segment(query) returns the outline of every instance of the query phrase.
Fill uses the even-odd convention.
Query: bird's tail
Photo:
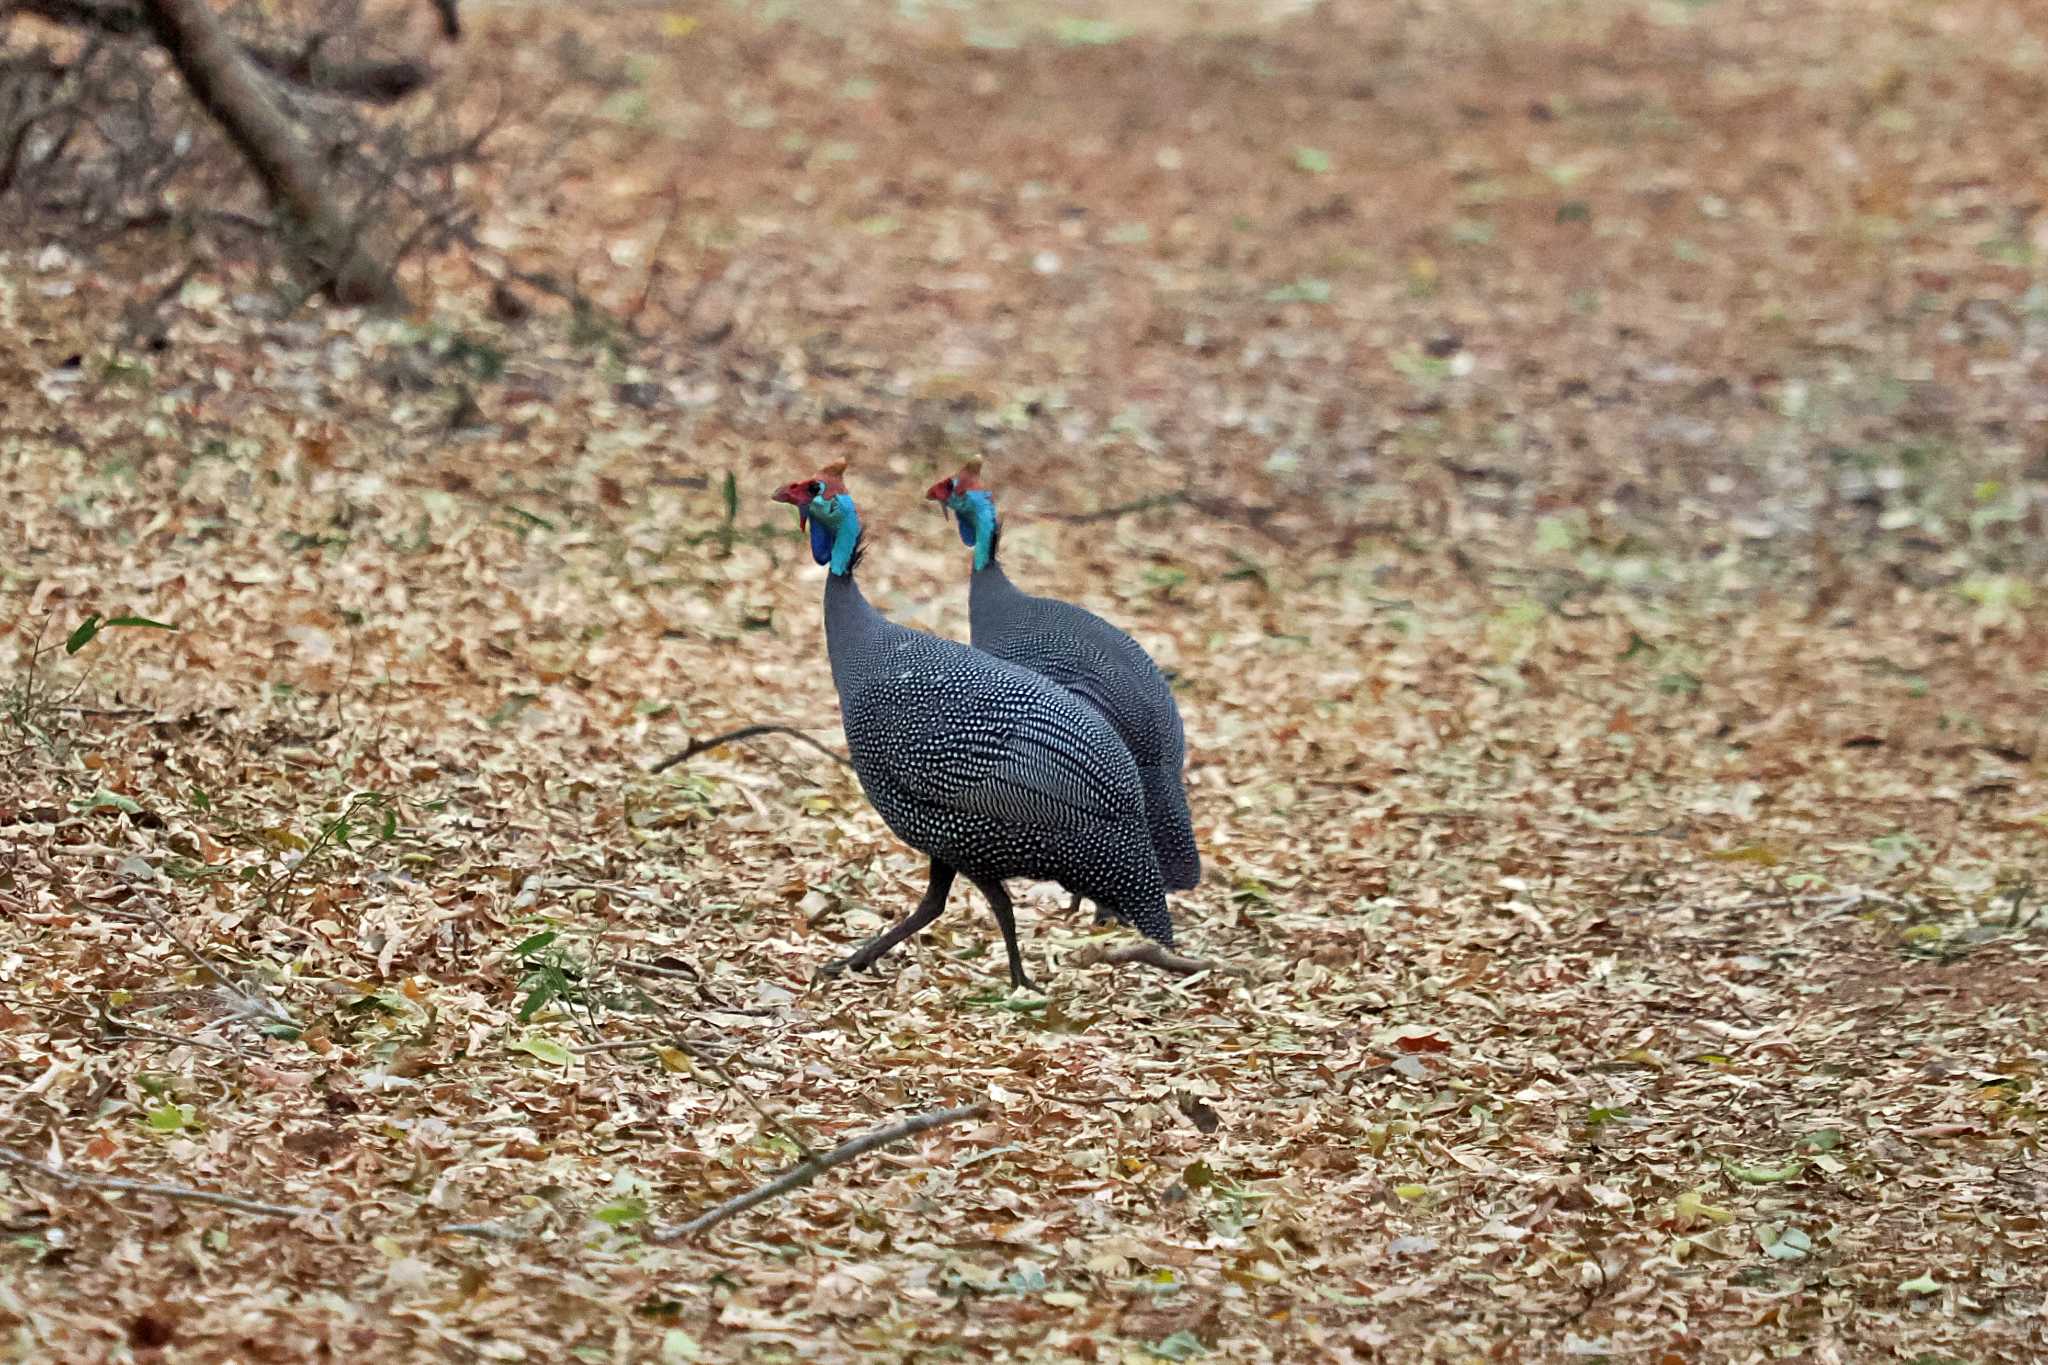
[[[1163,892],[1151,903],[1137,907],[1120,905],[1106,907],[1107,913],[1136,929],[1146,937],[1169,949],[1175,946],[1174,928]]]
[[[1201,864],[1181,775],[1177,768],[1159,766],[1138,769],[1146,804],[1148,826],[1166,889],[1170,891],[1188,890],[1198,885],[1201,877]]]

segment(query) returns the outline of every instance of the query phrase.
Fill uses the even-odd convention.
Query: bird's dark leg
[[[1025,971],[1020,950],[1011,900],[1004,885],[1000,880],[975,878],[975,883],[987,898],[1004,937],[1013,989],[1023,988],[1036,989],[1035,984]]]
[[[914,935],[938,917],[944,907],[956,874],[952,867],[933,860],[930,867],[927,891],[916,907],[901,921],[865,944],[848,957],[831,962],[820,969],[823,976],[836,976],[848,969],[863,971],[870,969],[876,961],[902,941]]]

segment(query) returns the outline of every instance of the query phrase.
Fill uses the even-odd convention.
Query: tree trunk
[[[396,309],[407,305],[391,269],[376,257],[325,192],[315,154],[226,29],[208,0],[142,0],[153,31],[201,106],[219,123],[259,177],[271,199],[299,235],[301,252],[324,279],[324,290],[338,302]]]

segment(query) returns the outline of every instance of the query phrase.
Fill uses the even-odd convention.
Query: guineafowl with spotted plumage
[[[858,510],[844,486],[842,461],[779,490],[773,498],[796,506],[817,562],[827,567],[823,623],[851,761],[864,791],[893,832],[931,859],[926,895],[903,920],[823,971],[863,970],[939,916],[956,875],[965,875],[986,895],[1004,938],[1013,988],[1028,985],[1005,879],[1019,877],[1056,881],[1170,949],[1175,941],[1138,770],[1123,740],[1096,712],[1047,678],[964,645],[891,623],[866,601],[854,578],[864,547]]]
[[[926,496],[957,516],[961,538],[973,551],[970,604],[971,641],[979,649],[1052,679],[1089,704],[1116,730],[1133,757],[1145,795],[1150,835],[1168,891],[1188,890],[1200,883],[1201,866],[1182,774],[1185,757],[1184,725],[1170,685],[1148,653],[1126,633],[1081,607],[1055,599],[1027,595],[1011,584],[998,559],[1001,529],[993,497],[980,481],[981,461],[975,458],[954,475],[932,485]]]

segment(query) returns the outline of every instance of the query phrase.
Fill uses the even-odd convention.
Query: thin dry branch
[[[1074,958],[1076,965],[1115,964],[1136,964],[1149,965],[1177,975],[1193,975],[1204,972],[1213,972],[1248,979],[1251,974],[1248,969],[1234,964],[1179,954],[1149,940],[1111,948],[1092,944]]]
[[[1174,507],[1185,507],[1212,519],[1244,526],[1270,539],[1286,539],[1269,523],[1280,510],[1277,506],[1253,504],[1232,498],[1203,494],[1187,489],[1180,489],[1083,512],[1045,512],[1044,519],[1074,524],[1092,524]]]
[[[1660,902],[1646,907],[1648,913],[1667,913],[1680,910],[1719,914],[1741,913],[1788,908],[1828,911],[1825,920],[1866,902],[1896,906],[1903,904],[1896,896],[1868,889],[1857,889],[1839,892],[1774,895],[1717,905],[1705,902],[1677,901]]]
[[[146,896],[136,895],[130,901],[140,906],[143,913],[156,928],[168,938],[209,977],[233,998],[242,1013],[265,1018],[279,1024],[295,1025],[295,1021],[279,1006],[267,997],[248,990],[234,981],[171,926],[160,910]]]
[[[44,1006],[51,1015],[99,1025],[99,1039],[108,1042],[123,1042],[133,1040],[150,1041],[172,1046],[187,1046],[215,1052],[247,1061],[246,1053],[234,1046],[210,1039],[160,1030],[117,1016],[103,1005],[96,1012]]]
[[[88,1188],[226,1209],[258,1216],[288,1219],[315,1218],[332,1221],[332,1215],[310,1207],[270,1203],[181,1186],[136,1181],[123,1178],[87,1174],[60,1169],[35,1160],[9,1147],[0,1146],[0,1163],[28,1174],[68,1188]]]
[[[616,968],[629,974],[666,979],[675,979],[701,983],[701,974],[692,969],[663,967],[658,965],[627,960],[620,960],[613,964]]]
[[[722,1204],[680,1225],[656,1228],[648,1234],[651,1241],[666,1242],[697,1235],[715,1225],[767,1201],[806,1186],[824,1172],[875,1149],[892,1144],[940,1126],[986,1117],[990,1110],[986,1104],[932,1111],[856,1137],[824,1154],[809,1158],[770,1182]]]
[[[777,724],[757,724],[696,741],[652,766],[648,771],[652,774],[658,774],[701,753],[728,743],[767,734],[781,734],[797,739],[845,766],[851,767],[851,760],[846,754],[827,745],[805,732],[789,726]]]
[[[1192,496],[1185,490],[1176,490],[1082,512],[1050,511],[1039,514],[1047,520],[1084,525],[1119,519],[1123,516],[1188,504]]]
[[[671,905],[650,893],[610,883],[570,878],[529,877],[522,888],[537,891],[585,891],[618,898],[635,900],[658,909],[668,909]]]
[[[773,1127],[800,1152],[806,1161],[817,1160],[817,1154],[786,1120],[772,1112],[736,1081],[718,1059],[699,1046],[681,1038],[675,1038],[672,1044],[691,1058],[693,1066],[708,1067],[731,1093],[738,1095],[762,1120]]]

